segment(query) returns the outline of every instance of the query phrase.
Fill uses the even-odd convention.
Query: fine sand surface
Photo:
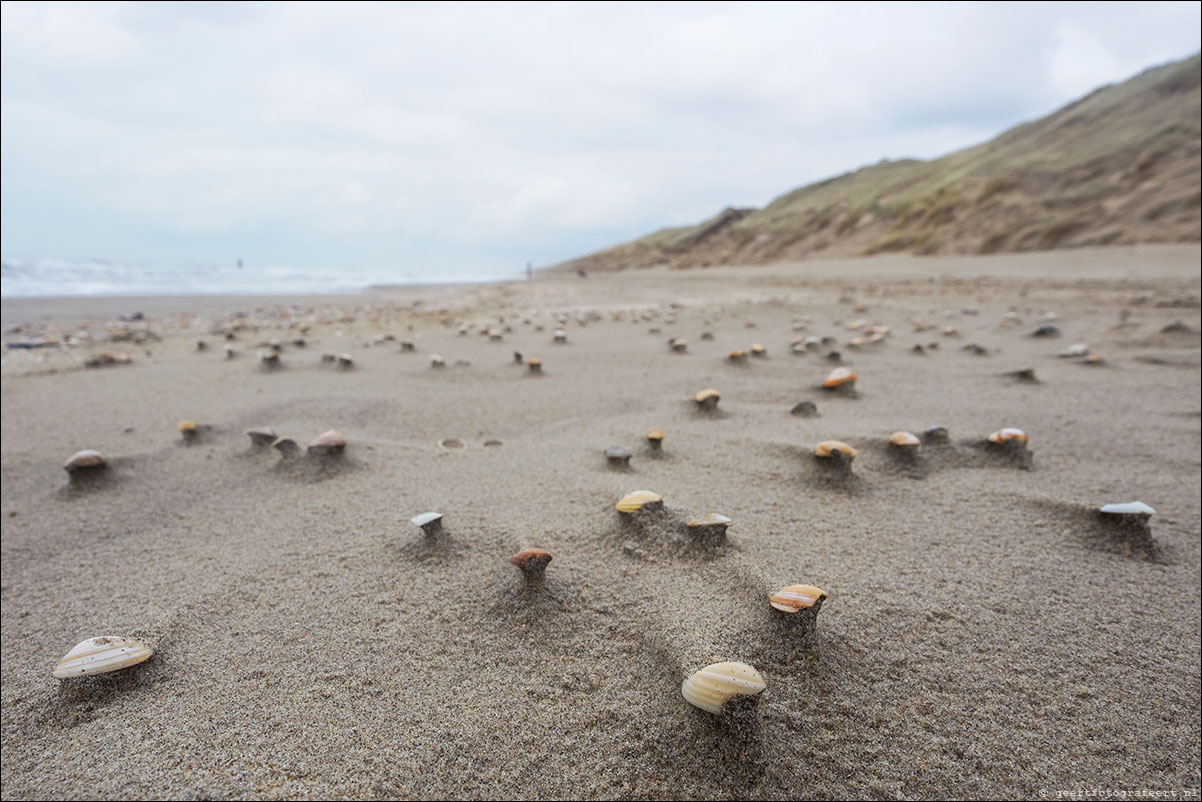
[[[4,301],[7,342],[73,333],[82,319],[96,344],[6,352],[3,365],[2,796],[188,798],[775,798],[1198,797],[1200,765],[1200,248],[1174,246],[948,259],[895,258],[675,272],[660,269],[449,290],[393,289],[323,300]],[[712,716],[684,702],[679,685],[694,670],[723,659],[753,664],[769,686],[757,700]],[[156,649],[152,660],[113,675],[59,682],[50,669],[79,640],[106,634],[135,637]],[[273,449],[254,451],[243,430],[261,424],[304,444],[331,427],[350,442],[342,460],[284,462]],[[768,594],[794,582],[819,585],[830,594],[809,635],[767,605]],[[1156,508],[1149,542],[1103,525],[1098,505],[1140,499]],[[903,463],[883,445],[893,431],[947,426],[952,440]],[[99,448],[113,464],[103,479],[73,487],[61,465],[80,448]],[[683,522],[710,511],[734,518],[725,546],[692,543]],[[555,553],[542,585],[529,586],[506,557],[530,545]],[[811,452],[827,438],[858,447],[850,478],[822,469]],[[832,346],[858,374],[858,397],[823,392]],[[1027,431],[1029,460],[984,448],[984,436],[1007,425]],[[658,491],[664,512],[626,520],[613,505],[634,489]],[[848,321],[890,326],[884,342],[852,350]],[[429,539],[408,520],[429,509],[445,513],[445,532]],[[84,370],[82,361],[103,351],[130,354],[132,364]],[[838,344],[796,356],[789,343],[808,334],[838,338]],[[263,371],[254,351],[280,339],[283,369]],[[1105,357],[1098,366],[1056,356],[1077,341]],[[690,399],[710,386],[722,392],[717,414],[701,414]],[[613,443],[634,452],[628,470],[609,468],[602,451]],[[183,417],[211,427],[191,446],[175,430]],[[732,364],[727,353],[763,343],[769,356]],[[667,432],[661,456],[652,456],[643,438],[652,426]],[[225,360],[221,332],[237,323],[236,358]],[[353,370],[321,364],[322,352],[350,353]],[[477,334],[476,324],[513,327],[499,343]],[[1061,337],[1029,337],[1050,311]],[[513,351],[544,360],[541,377],[514,361]],[[119,329],[114,314],[137,311],[148,319]],[[801,400],[815,401],[818,417],[790,415]],[[684,354],[667,349],[670,335],[688,339]],[[560,312],[568,343],[551,344]],[[1037,383],[1004,375],[1031,366]],[[128,340],[141,327],[162,339]],[[913,319],[938,325],[916,334]]]

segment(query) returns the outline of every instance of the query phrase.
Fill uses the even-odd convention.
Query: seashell
[[[1090,353],[1084,357],[1083,364],[1096,366],[1104,363],[1104,359],[1101,355],[1094,353]]]
[[[191,440],[196,438],[198,434],[198,428],[196,423],[190,420],[185,419],[178,422],[177,428],[184,440]]]
[[[780,590],[770,596],[769,600],[771,607],[786,613],[796,613],[804,609],[811,609],[816,613],[828,596],[825,591],[815,586],[805,585],[791,585]]]
[[[920,441],[918,437],[907,431],[898,431],[891,435],[889,441],[891,445],[895,447],[908,448],[920,445]]]
[[[1040,338],[1055,337],[1060,335],[1060,331],[1056,326],[1049,324],[1039,325],[1029,336]]]
[[[70,474],[103,470],[107,468],[107,462],[99,451],[87,449],[76,452],[64,463],[64,469]]]
[[[278,354],[282,351],[282,346],[281,342],[277,340],[274,340],[269,343],[270,350]]]
[[[443,514],[435,512],[427,512],[411,518],[412,523],[422,529],[425,534],[432,535],[441,531]]]
[[[449,437],[441,439],[438,443],[439,448],[445,451],[455,450],[464,448],[466,444],[463,440],[456,438]]]
[[[280,452],[283,457],[288,458],[296,456],[299,452],[300,448],[296,441],[290,438],[280,438],[273,443],[273,447]]]
[[[687,342],[684,338],[678,337],[674,337],[669,340],[669,345],[670,349],[676,352],[685,352],[687,349]]]
[[[828,440],[820,443],[816,446],[814,452],[817,457],[824,458],[840,458],[853,459],[858,455],[858,451],[849,445],[840,441]]]
[[[944,444],[948,442],[951,437],[947,428],[939,425],[935,425],[930,427],[923,432],[923,441],[929,444]]]
[[[116,354],[105,352],[89,358],[84,363],[85,367],[92,368],[101,367],[119,364],[128,364],[132,363],[132,359],[128,354],[120,353]]]
[[[846,323],[846,331],[855,331],[863,328],[867,326],[867,321],[863,319],[857,319]]]
[[[136,640],[117,636],[102,636],[83,641],[70,650],[59,662],[52,672],[52,676],[59,679],[96,675],[126,668],[148,660],[153,654],[153,650]]]
[[[694,397],[694,402],[703,409],[710,410],[716,408],[720,399],[720,394],[718,390],[710,388],[699,392]]]
[[[1157,512],[1151,506],[1139,501],[1108,504],[1100,507],[1099,512],[1105,515],[1122,516],[1122,517],[1135,516],[1145,520]]]
[[[728,356],[728,360],[735,362],[744,362],[748,357],[748,351],[741,349],[737,349],[730,352]]]
[[[884,334],[880,332],[876,332],[871,334],[867,342],[870,344],[877,344],[883,341],[884,337]]]
[[[958,331],[954,325],[948,325],[944,327],[942,332],[944,336],[958,336]]]
[[[429,358],[431,368],[440,369],[445,367],[445,360],[440,355],[432,354]]]
[[[844,385],[853,386],[858,377],[854,372],[845,367],[839,367],[832,370],[828,375],[823,384],[824,388],[833,389],[838,388]]]
[[[911,350],[916,354],[925,355],[926,350],[922,344],[915,344]]]
[[[262,427],[260,428],[250,429],[245,432],[251,440],[253,446],[258,447],[267,447],[271,445],[276,441],[277,437],[276,433],[269,427]]]
[[[661,430],[653,428],[647,432],[646,437],[652,447],[661,447],[666,434]]]
[[[532,357],[527,362],[529,373],[542,374],[542,363],[541,359]]]
[[[610,445],[605,451],[606,456],[610,463],[623,463],[628,464],[632,457],[631,453],[627,451],[619,445]]]
[[[815,402],[808,401],[802,401],[797,404],[790,410],[790,414],[801,417],[813,417],[817,415],[818,411]]]
[[[271,350],[260,350],[258,354],[260,362],[266,367],[272,368],[280,366],[281,362],[280,357],[278,352]]]
[[[761,358],[767,356],[766,349],[764,345],[756,343],[751,346],[750,352],[752,356]]]
[[[1090,348],[1088,344],[1084,343],[1074,343],[1057,355],[1061,358],[1082,358],[1087,356],[1090,352]]]
[[[354,367],[353,357],[346,353],[342,353],[337,356],[337,360],[338,366],[342,369],[349,369]]]
[[[1007,427],[991,433],[987,438],[988,442],[996,444],[1002,444],[1010,442],[1022,443],[1025,444],[1028,439],[1025,432],[1016,428]]]
[[[330,430],[321,434],[308,445],[308,454],[314,456],[339,455],[344,451],[346,444],[346,439],[335,430]]]
[[[663,506],[663,498],[652,491],[640,490],[628,494],[616,503],[616,509],[623,513],[636,513],[641,511],[658,509]]]
[[[510,557],[509,562],[523,571],[528,576],[541,576],[549,563],[553,559],[553,555],[546,550],[535,548],[527,548]]]
[[[553,342],[556,344],[565,344],[567,341],[566,331],[562,329],[556,329],[553,333]]]
[[[766,683],[758,671],[746,663],[730,661],[711,664],[695,672],[682,683],[682,694],[687,702],[701,709],[714,714],[720,714],[726,702],[734,695],[754,696],[766,689]]]
[[[705,545],[720,545],[725,541],[727,527],[733,522],[729,517],[716,513],[710,513],[689,521],[687,525],[694,538]]]
[[[1021,381],[1030,382],[1038,382],[1034,367],[1027,366],[1014,371],[1011,371],[1004,375]]]
[[[498,342],[502,341],[503,337],[502,332],[490,331],[488,335],[490,342]]]

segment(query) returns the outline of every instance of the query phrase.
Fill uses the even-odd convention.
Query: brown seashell
[[[730,361],[739,362],[745,361],[748,357],[748,351],[741,349],[737,349],[729,352],[728,358]]]
[[[549,551],[536,548],[527,548],[510,557],[508,561],[528,575],[542,575],[553,556]]]
[[[805,585],[792,585],[781,589],[771,595],[769,601],[772,607],[786,613],[795,613],[805,609],[811,609],[816,613],[828,596],[825,591],[815,586]]]
[[[718,390],[714,389],[707,389],[699,392],[695,395],[694,400],[701,408],[708,410],[716,408],[720,399],[720,394]]]
[[[88,449],[76,452],[64,463],[64,468],[70,475],[79,472],[89,472],[107,469],[107,462],[99,451]]]
[[[616,508],[619,512],[628,513],[635,513],[640,511],[657,509],[663,507],[663,498],[652,491],[640,490],[626,495],[616,504]]]
[[[858,451],[846,443],[839,441],[830,440],[819,443],[815,448],[814,452],[817,457],[826,458],[835,457],[849,459],[853,459],[858,455]]]
[[[830,372],[823,384],[824,388],[832,389],[847,385],[852,386],[859,376],[846,367],[837,367]]]
[[[646,439],[654,446],[661,446],[666,434],[661,430],[654,428],[647,432]]]
[[[198,428],[196,423],[190,420],[180,420],[177,426],[178,431],[184,439],[194,439],[198,433]]]
[[[336,455],[343,453],[346,445],[346,439],[335,430],[330,430],[320,435],[311,442],[308,447],[308,453],[315,456]]]
[[[889,438],[890,446],[906,448],[919,446],[921,442],[917,436],[907,431],[897,431]]]
[[[990,434],[987,438],[988,442],[996,444],[1003,444],[1013,442],[1025,444],[1028,440],[1027,434],[1018,428],[1006,427]]]

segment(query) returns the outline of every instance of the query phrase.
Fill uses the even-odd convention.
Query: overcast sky
[[[628,5],[123,3],[49,4],[4,2],[2,15],[2,255],[228,263],[240,256],[257,263],[487,275],[561,261],[670,225],[698,222],[728,205],[759,206],[795,187],[887,158],[933,157],[988,139],[1019,122],[1043,115],[1100,85],[1122,80],[1146,67],[1188,56],[1199,49],[1200,3],[790,4],[673,3]]]

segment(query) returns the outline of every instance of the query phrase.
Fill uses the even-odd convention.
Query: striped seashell
[[[795,613],[801,610],[813,608],[816,612],[828,595],[825,591],[815,586],[805,585],[791,585],[780,590],[770,596],[769,601],[772,607],[786,613]]]
[[[1007,427],[994,432],[987,436],[987,440],[992,443],[998,444],[1002,444],[1010,442],[1026,443],[1028,439],[1027,434],[1023,431],[1017,428]]]
[[[830,372],[823,384],[824,387],[833,389],[846,384],[853,384],[858,378],[857,374],[845,367],[837,367]]]
[[[663,506],[663,498],[654,492],[645,490],[639,490],[626,495],[616,503],[616,509],[623,513],[635,513],[645,509],[656,509]]]
[[[724,705],[734,695],[754,696],[766,689],[765,681],[756,669],[746,663],[730,661],[712,664],[695,672],[682,683],[682,694],[687,702],[701,709],[714,714],[721,714]]]
[[[829,440],[819,443],[815,448],[815,456],[823,458],[838,457],[842,458],[853,459],[858,455],[858,451],[849,445],[840,441]]]
[[[118,636],[102,636],[83,641],[70,650],[58,663],[52,674],[55,678],[63,679],[101,674],[129,667],[148,660],[153,654],[153,650],[138,641]]]
[[[79,472],[103,470],[107,467],[107,463],[101,452],[90,449],[86,449],[77,452],[70,457],[64,465],[64,469],[70,474]]]
[[[907,431],[899,431],[890,436],[889,442],[892,446],[899,447],[914,447],[920,445],[921,442],[917,436]]]

